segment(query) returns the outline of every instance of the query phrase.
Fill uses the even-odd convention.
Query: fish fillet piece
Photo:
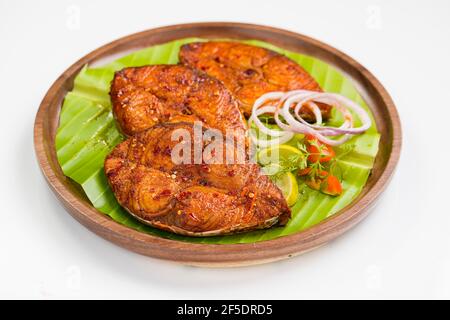
[[[236,100],[220,81],[190,67],[179,65],[151,65],[153,66],[134,67],[126,68],[116,72],[111,85],[110,95],[112,102],[114,115],[122,132],[129,136],[142,131],[162,122],[201,121],[207,126],[215,128],[224,132],[228,129],[233,130],[246,130],[246,124],[240,111]]]
[[[181,63],[201,70],[222,81],[225,85],[239,100],[241,109],[246,117],[250,117],[254,101],[265,93],[273,91],[289,91],[299,89],[315,91],[323,91],[312,76],[307,73],[302,67],[287,57],[270,50],[263,48],[236,42],[221,42],[211,41],[209,42],[194,42],[183,45],[180,50],[179,57]],[[314,116],[308,108],[301,111],[301,116],[308,121],[314,121]],[[320,103],[323,119],[328,119],[331,107]]]
[[[196,164],[189,164],[172,161],[172,156],[181,140],[191,147],[183,150],[193,158],[195,151],[194,146],[199,141],[178,139],[173,139],[173,134],[178,130],[184,130],[193,137],[193,124],[185,122],[158,124],[129,138],[117,146],[105,159],[105,172],[110,185],[119,203],[134,216],[141,221],[151,226],[183,235],[196,236],[211,236],[270,227],[277,224],[284,225],[290,217],[290,210],[279,188],[265,175],[261,171],[258,165],[245,160],[239,164],[225,164],[226,151],[221,156],[214,152],[205,153],[211,142],[200,142],[200,149],[204,155],[202,160]],[[224,142],[222,148],[237,158],[236,149],[234,145]]]

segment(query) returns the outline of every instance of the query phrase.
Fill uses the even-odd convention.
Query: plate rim
[[[263,263],[290,257],[313,249],[341,235],[364,218],[386,188],[394,172],[400,156],[402,141],[402,131],[399,116],[393,100],[380,82],[364,67],[354,59],[330,45],[301,34],[273,27],[254,24],[230,22],[198,22],[172,25],[150,29],[125,36],[104,45],[92,51],[77,61],[61,74],[48,90],[40,105],[36,115],[34,127],[34,143],[36,156],[42,172],[49,186],[71,215],[82,224],[95,233],[116,244],[138,253],[162,259],[170,260],[192,265],[205,266],[238,266]],[[273,239],[251,243],[225,244],[198,244],[163,238],[141,232],[116,222],[106,215],[96,210],[92,205],[80,200],[75,194],[76,186],[68,187],[69,179],[62,174],[61,168],[55,167],[56,151],[54,145],[52,149],[49,143],[47,115],[51,107],[56,108],[58,92],[71,90],[72,83],[66,83],[89,61],[94,60],[109,51],[113,54],[127,44],[131,44],[152,34],[175,33],[180,30],[185,31],[189,28],[193,30],[220,28],[274,33],[298,40],[331,53],[360,72],[364,80],[375,89],[386,108],[391,126],[392,146],[387,161],[381,174],[368,191],[335,214],[317,224],[299,232]]]

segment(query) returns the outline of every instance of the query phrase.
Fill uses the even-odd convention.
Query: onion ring
[[[263,133],[273,138],[269,140],[259,139],[254,135],[250,134],[254,142],[258,145],[262,147],[289,141],[295,133],[299,133],[311,135],[315,137],[322,142],[332,146],[336,146],[345,142],[354,135],[363,133],[372,126],[372,122],[370,116],[361,106],[346,97],[333,93],[327,93],[304,90],[295,90],[287,92],[270,92],[263,95],[256,100],[253,106],[252,114],[249,120],[249,126],[253,121],[257,128]],[[344,123],[339,127],[335,127],[322,125],[323,121],[321,111],[317,103],[327,104],[336,108],[344,116]],[[258,117],[263,114],[273,114],[274,119],[280,130],[271,129],[265,126]],[[301,117],[300,110],[305,107],[308,108],[314,116],[315,120],[313,124],[309,123]],[[352,110],[362,122],[361,126],[355,128]],[[327,137],[342,136],[338,139],[331,139]],[[284,118],[284,122],[280,119],[280,115]],[[271,104],[267,104],[270,100]]]

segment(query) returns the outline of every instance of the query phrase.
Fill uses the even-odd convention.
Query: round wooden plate
[[[393,102],[387,92],[374,76],[356,61],[338,50],[318,41],[296,33],[265,26],[236,23],[192,23],[158,28],[130,35],[105,45],[83,57],[64,72],[49,89],[40,106],[35,120],[34,135],[36,155],[43,173],[50,187],[72,216],[95,233],[116,244],[144,255],[195,265],[212,266],[234,266],[261,263],[287,258],[313,249],[337,237],[362,220],[367,214],[389,182],[399,158],[401,146],[401,128],[398,114]],[[165,239],[136,231],[114,221],[94,208],[78,185],[65,177],[58,163],[55,148],[55,138],[62,101],[68,91],[72,89],[74,78],[85,64],[97,64],[137,49],[186,37],[250,39],[263,40],[284,48],[319,58],[338,69],[351,79],[373,112],[381,136],[380,147],[372,173],[363,191],[353,203],[336,214],[316,225],[301,232],[272,240],[248,244],[217,245],[188,243]]]

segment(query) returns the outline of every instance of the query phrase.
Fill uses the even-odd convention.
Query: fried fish
[[[152,226],[179,234],[193,236],[213,236],[286,224],[290,216],[290,210],[281,192],[261,170],[257,164],[251,163],[247,160],[239,164],[225,164],[225,154],[214,159],[203,156],[200,163],[178,163],[172,159],[174,149],[181,141],[172,138],[175,131],[183,130],[193,136],[194,124],[185,122],[158,124],[147,130],[136,134],[120,144],[105,159],[105,172],[110,185],[119,203],[134,216],[142,222]],[[195,139],[187,140],[183,140],[194,158]],[[236,153],[236,148],[224,142],[223,149]],[[204,155],[209,144],[200,141]]]
[[[250,117],[255,100],[265,93],[273,91],[287,91],[301,89],[315,91],[322,91],[319,85],[312,76],[307,73],[302,67],[287,57],[270,50],[263,48],[236,42],[221,42],[211,41],[189,43],[182,46],[179,53],[179,58],[181,63],[201,70],[223,82],[226,87],[236,96],[240,103],[241,110],[246,117]],[[325,120],[329,118],[331,107],[321,103],[319,107]],[[307,121],[314,121],[314,116],[310,110],[305,108],[300,115]]]
[[[110,94],[113,107],[113,112],[120,129],[124,134],[129,136],[147,129],[159,123],[185,121],[190,122],[201,121],[207,126],[218,129],[225,133],[226,129],[235,130],[246,130],[246,124],[240,111],[236,100],[220,81],[188,66],[176,65],[152,65],[148,66],[126,68],[115,73],[111,86]]]

